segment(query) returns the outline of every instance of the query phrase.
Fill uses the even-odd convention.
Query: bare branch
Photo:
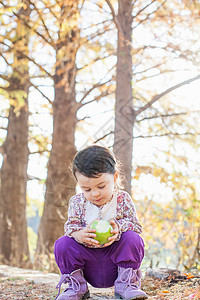
[[[83,107],[85,105],[92,103],[101,99],[102,98],[112,94],[113,93],[115,92],[111,91],[113,92],[105,91],[103,92],[99,95],[95,97],[93,97],[95,98],[87,102],[83,103],[81,107]]]
[[[30,81],[30,85],[32,85],[45,99],[47,99],[48,102],[52,105],[53,105],[53,103],[40,89],[35,85],[31,82]]]
[[[44,79],[48,78],[50,76],[45,75],[41,75],[37,74],[38,75],[31,75],[30,78],[33,79],[43,78]],[[35,72],[34,71],[34,73],[35,73]]]
[[[1,115],[0,118],[3,119],[8,120],[8,117],[4,116]]]
[[[105,135],[93,142],[95,144],[102,140],[108,136],[115,133],[113,132],[115,131],[109,131],[109,132],[105,134]]]
[[[153,138],[157,137],[156,138],[168,136],[170,137],[179,136],[195,136],[200,135],[200,133],[184,132],[186,133],[176,133],[178,132],[174,133],[169,132],[167,133],[162,134],[148,135],[141,135],[133,137],[133,139],[140,138]],[[105,135],[93,142],[93,143],[97,143],[107,137],[112,134],[114,134],[114,131],[109,131],[109,132],[105,134]]]
[[[46,73],[49,77],[53,79],[53,75],[52,75],[40,65],[32,58],[27,55],[19,50],[15,50],[30,61],[34,63],[39,69]]]
[[[52,7],[54,7],[53,3],[50,7],[50,3],[45,3],[43,0],[42,2],[46,7],[47,8],[48,8],[51,13],[53,17],[55,17],[56,20],[57,18],[57,17],[53,11],[52,12]],[[47,6],[47,4],[48,4],[48,5]]]
[[[77,122],[83,121],[87,119],[89,119],[93,117],[95,117],[101,115],[105,115],[103,114],[110,112],[108,113],[113,112],[113,109],[111,109],[98,113],[96,113],[90,116],[85,115],[83,118],[77,120]]]
[[[0,89],[7,91],[9,90],[9,87],[0,86]]]
[[[83,105],[84,105],[83,102],[86,97],[95,89],[105,85],[111,81],[111,79],[107,80],[107,81],[102,83],[100,82],[92,86],[93,87],[89,89],[82,98],[79,102],[80,103]]]
[[[182,112],[180,113],[165,114],[155,115],[150,117],[146,117],[139,120],[136,120],[137,123],[144,121],[158,118],[162,118],[173,117],[182,115],[186,115],[190,112]]]
[[[46,25],[44,20],[40,12],[34,3],[30,0],[28,0],[31,5],[33,5],[34,8],[38,14],[39,17],[41,21],[48,36],[50,40],[50,44],[52,44],[53,40]]]
[[[119,21],[116,15],[113,7],[110,1],[111,0],[106,0],[107,3],[111,11],[113,18],[114,24],[115,22],[116,28],[117,28],[119,33],[124,40],[125,38],[125,36],[123,30]]]
[[[137,14],[132,17],[133,19],[137,17],[139,15],[147,8],[153,4],[153,3],[157,1],[158,0],[153,0],[153,1],[149,3],[140,10],[137,12]]]
[[[139,82],[147,79],[154,78],[161,75],[162,74],[176,72],[180,70],[167,70],[169,69],[161,71],[159,73],[146,76],[142,77],[141,79],[137,79],[137,82]]]
[[[40,154],[44,154],[45,152],[50,153],[50,151],[46,149],[42,150],[40,150],[32,152],[29,152],[29,155]]]
[[[137,138],[149,138],[160,137],[171,136],[169,137],[174,136],[188,136],[188,135],[192,136],[196,136],[198,135],[199,137],[200,133],[194,133],[190,132],[180,133],[177,132],[173,133],[169,132],[167,133],[160,134],[150,135],[145,135],[147,136],[143,135],[135,136],[134,139]]]
[[[52,75],[47,71],[32,58],[25,54],[25,53],[18,49],[15,49],[13,45],[12,47],[8,45],[5,42],[4,45],[6,45],[9,49],[11,53],[14,50],[20,54],[22,56],[32,62],[41,70],[45,73],[51,78],[53,79],[53,75]],[[10,64],[5,60],[8,65],[12,66],[12,64]],[[5,59],[1,54],[0,52],[0,56],[1,56]]]
[[[5,130],[6,131],[8,129],[2,126],[0,126],[0,130]]]
[[[97,27],[98,25],[102,25],[107,23],[111,23],[112,21],[112,19],[107,19],[105,20],[104,20],[100,22],[92,24],[86,27],[81,28],[81,31],[87,30],[93,28],[93,27]]]
[[[107,26],[103,28],[105,29],[101,31],[100,30],[96,32],[95,33],[95,34],[88,36],[87,35],[87,39],[82,38],[82,42],[81,40],[80,45],[85,45],[83,44],[88,43],[88,39],[91,43],[91,41],[97,37],[98,37],[104,34],[105,33],[109,32],[110,31],[114,29],[112,29]]]
[[[0,74],[0,78],[8,82],[10,82],[9,78],[7,76]]]
[[[194,113],[200,113],[200,110],[193,110],[195,111],[190,111],[177,113],[173,113],[165,114],[155,115],[150,117],[146,117],[139,120],[136,120],[137,123],[144,121],[158,118],[162,118],[173,117],[179,116],[186,115]]]
[[[80,68],[77,68],[77,72],[78,71],[82,70],[90,66],[91,65],[92,65],[96,62],[100,60],[101,61],[102,61],[107,58],[112,57],[110,56],[115,55],[114,52],[113,54],[109,54],[106,56],[102,57],[98,57],[92,61],[92,62],[87,64]]]
[[[175,132],[174,132],[172,127],[171,129],[167,123],[166,124],[166,119],[164,118],[161,119],[163,126],[164,124],[164,126],[168,131],[170,133],[173,135]],[[164,129],[164,128],[163,127],[163,129]]]
[[[11,64],[9,64],[7,60],[3,55],[1,52],[0,55],[4,60],[9,67]],[[7,46],[7,45],[6,44],[6,46]]]
[[[167,0],[166,0],[162,3],[161,4],[161,5],[153,11],[151,13],[147,14],[145,18],[138,23],[138,24],[133,27],[133,29],[134,29],[140,25],[144,22],[149,19],[150,16],[160,9],[160,7],[162,7],[165,3]]]
[[[41,178],[31,175],[28,175],[27,178],[29,180],[36,180],[41,181],[45,179]]]
[[[144,73],[156,68],[157,68],[163,65],[163,61],[162,63],[156,64],[156,65],[143,70],[137,72],[133,72],[133,75],[136,75]]]
[[[167,94],[187,84],[190,84],[192,82],[200,79],[200,75],[198,75],[196,76],[184,81],[169,88],[160,94],[157,95],[153,97],[151,101],[150,101],[145,105],[139,109],[135,111],[135,115],[137,116],[138,115],[142,112],[146,110],[146,109],[150,107],[157,101]]]
[[[26,22],[25,22],[24,18],[21,17],[20,14],[15,13],[17,12],[12,11],[13,15],[15,15],[18,19],[22,21],[25,26],[30,30],[35,33],[39,36],[45,41],[53,47],[55,46],[53,40],[49,41],[45,36],[36,30],[31,27],[33,26],[31,26]],[[6,5],[2,2],[0,3],[6,8],[10,8],[10,6]]]

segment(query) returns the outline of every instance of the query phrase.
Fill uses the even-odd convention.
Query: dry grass
[[[173,284],[167,281],[155,279],[151,277],[145,277],[142,281],[142,288],[149,296],[149,300],[157,299],[162,300],[196,300],[200,299],[200,278],[192,278],[182,281]],[[22,278],[15,278],[1,277],[0,282],[0,299],[9,299],[16,300],[27,299],[31,300],[44,299],[53,300],[57,293],[56,289],[53,286],[45,284],[35,284],[34,282],[26,280]],[[101,296],[98,294],[91,297],[91,299],[114,299],[113,297]]]

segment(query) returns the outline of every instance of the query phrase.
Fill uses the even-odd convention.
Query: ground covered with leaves
[[[187,280],[176,281],[174,282],[170,280],[161,280],[150,277],[145,277],[142,281],[142,288],[148,295],[150,300],[156,299],[165,300],[169,299],[174,300],[182,299],[195,300],[200,299],[200,280],[199,276],[190,278],[188,276]],[[0,277],[0,299],[13,299],[17,300],[26,299],[34,300],[41,299],[54,299],[57,293],[56,289],[52,285],[44,284],[37,284],[32,281],[26,280],[22,278],[16,278]],[[91,299],[114,299],[114,296],[101,296],[98,292],[98,296],[91,296]]]
[[[195,300],[200,299],[200,279],[197,277],[189,278],[185,280],[176,281],[174,282],[171,280],[164,280],[154,279],[150,277],[145,277],[145,278],[142,283],[142,288],[147,294],[149,296],[149,300],[153,299],[168,300],[168,299],[173,300],[180,300],[184,299],[191,300],[189,299]]]

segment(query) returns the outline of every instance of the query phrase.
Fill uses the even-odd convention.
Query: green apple
[[[113,233],[111,233],[112,228],[113,229],[109,222],[104,220],[96,220],[89,226],[97,231],[94,233],[98,236],[94,238],[95,240],[99,241],[99,244],[102,245],[108,242],[109,242],[108,239],[109,237],[113,236]]]

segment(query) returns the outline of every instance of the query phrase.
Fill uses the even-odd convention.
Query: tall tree
[[[70,198],[75,192],[75,182],[69,171],[68,167],[71,162],[76,151],[75,142],[75,133],[77,121],[77,112],[81,107],[98,100],[112,92],[112,89],[105,85],[110,81],[105,79],[94,83],[86,91],[85,85],[80,93],[82,97],[77,102],[76,95],[76,83],[77,71],[76,60],[77,52],[80,46],[87,43],[87,38],[80,38],[80,11],[82,7],[79,1],[59,1],[53,4],[49,10],[48,3],[46,7],[50,14],[46,16],[29,0],[38,16],[39,22],[39,27],[44,29],[42,32],[35,32],[40,39],[42,38],[42,42],[51,47],[55,52],[55,63],[52,70],[54,76],[46,72],[47,76],[53,77],[55,96],[52,102],[53,112],[53,125],[52,148],[48,164],[48,171],[45,196],[44,207],[39,229],[38,239],[35,262],[40,262],[40,256],[43,260],[44,255],[49,258],[53,252],[55,240],[64,233],[64,223],[66,222],[67,214],[68,202]],[[45,25],[51,18],[57,29],[56,34],[52,35],[51,28]],[[100,91],[97,96],[90,96],[94,91],[99,89]],[[83,65],[79,72],[86,66]]]
[[[58,19],[58,38],[55,43],[56,59],[56,65],[54,78],[55,98],[53,104],[53,129],[52,148],[49,160],[44,207],[39,229],[36,258],[41,255],[46,254],[47,256],[53,252],[55,240],[63,234],[63,225],[66,220],[67,214],[68,201],[75,191],[75,182],[68,171],[68,166],[76,151],[74,143],[74,138],[76,122],[76,114],[78,106],[75,96],[76,60],[76,55],[79,44],[79,37],[78,20],[79,12],[78,1],[73,1],[69,0],[59,2],[60,15]]]
[[[153,69],[158,69],[158,75],[167,72],[173,72],[173,70],[167,69],[159,61],[153,65],[149,59],[152,55],[144,53],[148,49],[159,49],[161,45],[142,45],[134,48],[132,38],[134,30],[141,24],[153,24],[159,20],[163,22],[170,19],[171,11],[168,6],[164,6],[166,1],[152,1],[145,3],[142,1],[134,1],[134,6],[130,0],[124,1],[118,0],[118,14],[115,14],[114,8],[110,0],[106,0],[113,16],[113,20],[116,26],[118,34],[117,54],[116,87],[115,123],[114,136],[114,151],[122,163],[127,181],[126,190],[131,193],[133,142],[134,138],[133,131],[140,115],[152,113],[157,119],[157,112],[151,111],[153,105],[166,95],[178,88],[199,79],[199,75],[195,76],[177,84],[154,96],[152,92],[149,100],[137,86],[137,72],[133,72],[134,69],[141,68],[142,57],[145,57],[149,62],[150,67],[138,72],[141,76],[138,81],[143,80],[142,73],[149,72]],[[190,61],[191,54],[190,51],[185,54],[181,53],[181,48],[175,43],[165,42],[167,47],[161,47],[167,51],[172,52],[177,51],[178,57],[184,57]],[[131,65],[133,60],[137,62],[136,66]],[[180,21],[181,17],[178,9],[178,15],[177,17]],[[133,81],[135,84],[134,88],[132,85]],[[149,77],[144,75],[144,79]],[[194,50],[193,57],[196,55]],[[167,7],[167,13],[164,11]],[[135,54],[136,58],[132,55]],[[166,111],[166,116],[168,115]]]
[[[24,58],[28,53],[28,45],[30,33],[21,21],[17,20],[14,38],[12,38],[12,47],[7,47],[7,52],[11,54],[11,49],[13,54],[13,61],[9,64],[13,71],[8,75],[3,77],[7,85],[4,86],[5,96],[9,97],[10,103],[10,107],[8,120],[7,137],[2,147],[3,159],[3,164],[1,170],[1,184],[0,207],[1,211],[0,218],[0,240],[1,262],[23,267],[29,265],[29,253],[27,235],[26,206],[26,192],[27,174],[28,152],[28,105],[27,101],[29,88],[29,83],[28,60]],[[18,12],[21,19],[27,22],[30,16],[30,10],[27,1],[21,1],[22,6]]]
[[[133,97],[132,92],[132,57],[131,53],[132,45],[132,0],[118,0],[118,12],[117,23],[118,33],[117,56],[116,84],[116,93],[115,116],[114,144],[114,151],[121,162],[123,162],[123,170],[126,175],[127,184],[126,189],[131,194],[131,179],[132,161],[133,139],[134,110],[131,109]]]
[[[74,136],[77,119],[76,114],[79,109],[87,104],[100,99],[101,95],[106,96],[109,92],[109,88],[105,86],[108,81],[96,83],[87,91],[82,91],[82,97],[79,102],[76,101],[75,88],[75,80],[77,72],[76,61],[77,50],[80,44],[78,21],[81,5],[76,1],[52,1],[51,4],[41,1],[40,3],[29,0],[28,1],[32,9],[32,17],[29,23],[21,19],[20,15],[16,14],[18,18],[32,33],[34,37],[31,42],[30,46],[33,51],[25,57],[30,60],[32,66],[35,73],[31,75],[31,84],[52,105],[53,110],[53,125],[52,148],[48,165],[48,174],[46,184],[45,198],[43,212],[39,229],[36,258],[35,262],[40,262],[39,256],[44,261],[43,253],[49,257],[52,253],[55,240],[63,233],[63,225],[66,220],[67,212],[68,200],[75,192],[75,183],[68,171],[68,165],[71,161],[76,151],[74,143]],[[40,83],[38,84],[37,78],[50,78],[53,82],[53,86],[55,94],[54,101],[51,101],[40,88]],[[46,49],[47,53],[51,53],[52,60],[47,64],[37,54],[37,46],[41,50],[41,46]],[[90,95],[94,90],[100,88],[100,93],[91,99]],[[86,100],[89,96],[89,101]]]

